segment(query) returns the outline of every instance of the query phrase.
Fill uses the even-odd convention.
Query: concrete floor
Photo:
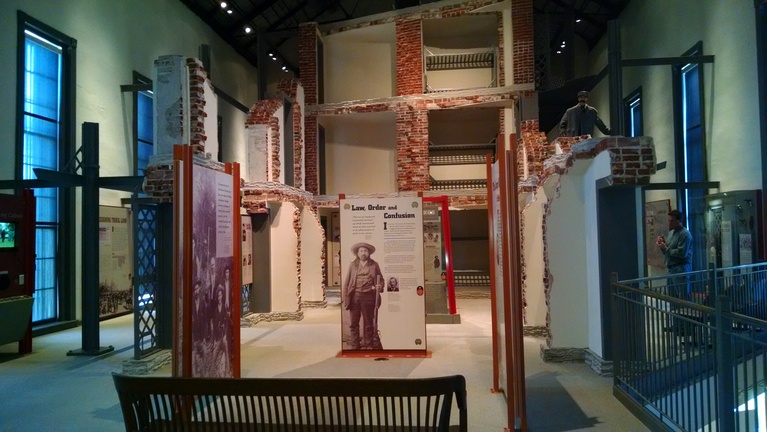
[[[304,320],[297,322],[263,322],[251,328],[243,328],[241,338],[242,377],[321,377],[336,376],[365,377],[419,377],[460,374],[467,378],[469,431],[502,431],[506,426],[506,404],[504,395],[491,392],[492,378],[490,303],[488,299],[458,299],[458,312],[461,316],[461,324],[428,324],[427,329],[427,350],[431,352],[430,358],[390,358],[386,360],[371,358],[339,358],[340,342],[340,306],[330,298],[328,308],[306,310]],[[111,372],[121,372],[123,361],[131,358],[133,351],[132,316],[126,316],[101,322],[101,344],[115,346],[114,352],[98,357],[67,357],[65,352],[81,347],[81,334],[79,328],[35,338],[33,354],[21,357],[15,354],[16,344],[0,346],[0,431],[124,431],[119,404],[111,382]],[[529,431],[575,431],[579,430],[624,431],[643,431],[647,430],[612,394],[612,379],[597,376],[584,364],[545,364],[538,355],[542,339],[525,338],[525,364]],[[154,372],[160,375],[170,374],[170,366]]]

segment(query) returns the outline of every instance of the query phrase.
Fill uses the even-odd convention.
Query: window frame
[[[685,133],[684,126],[684,118],[682,78],[685,68],[691,64],[673,66],[673,96],[674,120],[676,179],[678,183],[686,183],[685,176],[688,168],[685,161],[686,144],[684,138]],[[702,181],[708,180],[706,145],[705,103],[704,84],[704,76],[703,63],[697,64],[698,70],[698,85],[700,116],[701,142],[701,153],[704,164],[700,167],[701,171]],[[698,42],[681,56],[703,56],[702,40]]]
[[[132,91],[133,101],[133,126],[132,124],[133,132],[133,175],[136,176],[143,175],[138,171],[140,170],[139,163],[139,126],[138,122],[139,118],[139,94],[143,91]],[[152,80],[136,71],[133,71],[133,85],[149,85],[153,84]],[[154,150],[155,144],[153,140],[151,144]],[[153,107],[154,105],[154,95],[152,95]]]
[[[625,121],[624,123],[629,131],[633,131],[632,112],[632,105],[638,104],[639,116],[639,122],[638,133],[629,135],[633,137],[644,135],[643,128],[643,110],[642,91],[642,87],[640,86],[624,98],[624,103]]]
[[[17,62],[16,85],[17,89],[15,145],[15,179],[23,179],[25,100],[25,90],[26,29],[61,46],[60,109],[58,132],[58,170],[63,170],[75,154],[76,132],[75,124],[76,114],[76,40],[19,10],[17,14]],[[72,321],[76,319],[76,273],[75,269],[76,257],[75,194],[74,188],[60,187],[58,191],[58,223],[44,225],[49,227],[57,225],[57,246],[55,258],[56,296],[57,306],[55,316],[34,322],[34,324],[44,324],[57,321]]]

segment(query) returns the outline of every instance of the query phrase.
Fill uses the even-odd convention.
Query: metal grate
[[[430,184],[430,190],[445,190],[468,189],[481,189],[487,187],[487,181],[484,179],[469,179],[465,180],[432,180]]]
[[[491,51],[483,53],[449,54],[426,55],[426,68],[428,71],[437,70],[469,69],[476,68],[490,68],[494,66],[494,52]]]
[[[430,156],[429,161],[430,165],[454,165],[477,164],[485,165],[486,161],[486,155],[441,155],[439,156]]]
[[[475,272],[465,272],[456,271],[454,275],[455,283],[456,286],[490,286],[490,277],[489,273]]]
[[[134,270],[134,291],[133,295],[134,313],[134,355],[136,359],[142,358],[159,349],[157,334],[157,272],[157,206],[152,204],[134,204],[135,245]]]

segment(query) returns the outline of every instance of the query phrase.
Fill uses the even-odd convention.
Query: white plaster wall
[[[561,348],[583,348],[588,346],[588,305],[586,285],[587,276],[586,267],[586,258],[583,253],[585,242],[585,209],[583,177],[568,174],[560,177],[561,185],[558,197],[552,189],[546,188],[546,196],[551,199],[551,213],[547,220],[547,233],[549,261],[549,268],[553,282],[550,294],[550,329],[552,337],[552,347]],[[551,182],[557,181],[552,177]]]
[[[298,287],[297,249],[298,245],[296,233],[293,224],[293,216],[296,205],[289,203],[270,203],[269,205],[272,216],[271,233],[271,288],[271,312],[292,312],[298,310],[298,299],[297,295]]]
[[[12,179],[15,173],[16,91],[17,10],[21,10],[38,20],[77,40],[76,61],[76,114],[75,119],[77,147],[81,142],[81,126],[83,122],[99,122],[100,136],[100,173],[103,177],[132,175],[132,94],[120,92],[120,85],[131,84],[133,70],[151,78],[154,59],[165,54],[177,54],[196,58],[199,44],[211,45],[214,84],[244,104],[257,99],[256,70],[227,44],[182,3],[175,0],[96,1],[84,0],[5,0],[0,3],[0,75],[4,78],[0,83],[0,111],[6,114],[0,117],[0,148],[4,157],[0,159],[0,179]],[[219,101],[225,126],[238,131],[243,129],[246,114],[228,109],[228,104]],[[231,140],[224,144],[224,148],[235,149],[232,154],[245,155],[245,138],[243,133],[231,133]],[[100,205],[118,205],[125,193],[101,189]],[[77,299],[81,296],[79,286],[81,278],[80,245],[78,240],[76,261]],[[76,226],[80,226],[80,195],[78,191]],[[77,317],[81,318],[80,301],[77,301]]]
[[[394,96],[396,79],[395,64],[395,23],[390,23],[360,29],[356,29],[330,35],[323,35],[324,51],[325,103],[333,103],[345,101],[387,97]]]
[[[324,118],[320,120],[326,129],[326,186],[328,195],[343,193],[351,194],[362,193],[384,193],[397,191],[396,180],[397,167],[396,160],[396,130],[392,113],[386,114],[392,114],[390,119],[368,121],[363,118],[376,114],[366,114],[358,116],[346,116],[342,119],[336,118]]]
[[[546,325],[546,318],[547,306],[545,300],[544,283],[543,279],[545,275],[543,264],[543,233],[542,220],[546,199],[545,194],[540,193],[535,198],[524,210],[521,215],[524,220],[524,248],[522,252],[524,258],[526,279],[525,283],[526,317],[525,325],[542,327]],[[520,196],[520,203],[524,201]]]
[[[301,215],[301,287],[302,301],[323,301],[323,286],[322,263],[323,242],[322,229],[317,215],[312,212],[310,208],[305,206],[302,210]]]
[[[464,89],[485,88],[493,86],[493,71],[488,68],[476,69],[440,70],[430,71],[426,71],[426,82],[431,90],[444,90],[448,89],[455,90]]]
[[[555,179],[550,179],[545,188],[545,193],[551,200],[551,214],[547,220],[547,234],[550,272],[553,279],[550,297],[552,348],[589,348],[601,356],[601,314],[599,298],[599,282],[598,243],[596,220],[596,179],[609,175],[609,152],[602,152],[594,160],[577,160],[567,174],[560,177],[561,186],[557,197],[553,189]]]
[[[586,260],[586,283],[588,303],[588,347],[599,356],[603,356],[602,343],[602,330],[601,326],[602,316],[600,293],[599,238],[598,234],[597,215],[597,192],[595,183],[599,179],[610,175],[610,157],[609,152],[603,151],[594,159],[583,176],[585,205],[585,246],[583,250]]]
[[[128,175],[132,173],[132,101],[132,94],[120,92],[120,84],[132,84],[132,70],[151,77],[153,61],[163,54],[178,54],[188,57],[196,57],[198,45],[203,43],[211,45],[213,69],[215,73],[214,84],[242,102],[256,99],[257,89],[255,80],[256,70],[237,54],[192,12],[180,2],[169,0],[136,0],[131,2],[74,0],[65,2],[50,0],[23,1],[19,0],[0,1],[0,56],[11,61],[1,62],[0,69],[5,79],[0,84],[0,103],[5,113],[14,113],[16,96],[16,9],[20,10],[77,40],[77,110],[76,121],[78,146],[80,142],[80,126],[84,121],[100,123],[101,175]],[[15,149],[15,115],[0,117],[0,142],[7,157],[0,161],[1,178],[12,178]],[[122,194],[101,190],[101,204],[116,205]],[[233,138],[230,147],[245,148],[244,137]],[[237,126],[241,131],[245,116],[243,112]]]
[[[430,166],[429,169],[430,175],[436,180],[447,180],[470,179],[485,179],[487,176],[487,168],[485,165],[471,164],[465,165],[438,165]]]
[[[246,168],[242,172],[247,174],[243,176],[248,182],[267,181],[268,177],[268,168],[270,164],[267,150],[269,147],[269,127],[265,125],[251,125],[246,128],[245,133],[248,144],[247,153],[247,163]]]
[[[752,1],[683,0],[670,2],[662,0],[646,0],[630,3],[621,15],[621,45],[623,58],[675,57],[681,55],[699,41],[703,42],[703,55],[715,55],[715,63],[703,65],[704,85],[704,114],[707,138],[706,144],[709,180],[720,181],[722,191],[761,188],[761,170],[754,6]],[[644,122],[644,134],[654,138],[659,162],[668,161],[668,167],[652,177],[653,182],[673,182],[674,176],[671,67],[667,66],[623,68],[623,92],[625,96],[641,84]],[[606,64],[606,44],[603,40],[591,54],[592,70],[598,70]],[[608,118],[607,86],[603,85],[596,93],[601,115]]]

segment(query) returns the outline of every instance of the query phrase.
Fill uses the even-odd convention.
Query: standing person
[[[377,327],[377,309],[380,305],[380,295],[384,287],[384,280],[379,264],[370,257],[375,251],[375,247],[367,243],[362,242],[354,244],[351,249],[357,258],[349,264],[347,275],[343,283],[344,308],[350,311],[350,344],[353,349],[382,349]],[[360,341],[360,317],[363,321],[363,339]]]
[[[669,233],[665,236],[658,236],[656,243],[664,255],[664,262],[667,267],[669,275],[692,272],[692,235],[684,226],[683,222],[684,216],[682,212],[678,210],[672,210],[668,214]],[[677,298],[685,299],[689,298],[690,292],[689,282],[687,276],[670,276],[668,283],[669,290],[668,294]]]
[[[595,124],[601,132],[606,135],[612,135],[611,129],[606,126],[603,121],[599,118],[597,110],[593,107],[587,104],[589,96],[588,91],[581,91],[577,93],[578,104],[568,109],[563,116],[560,122],[560,135],[565,136],[574,137],[584,135],[592,135]]]

